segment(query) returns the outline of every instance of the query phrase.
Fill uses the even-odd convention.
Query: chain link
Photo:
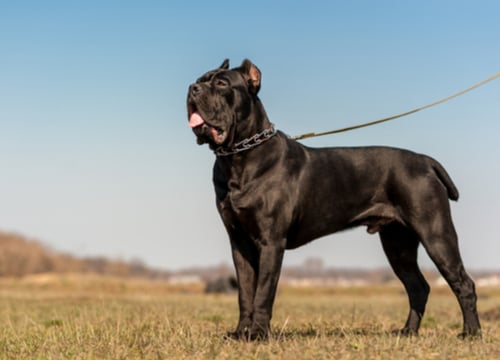
[[[256,134],[249,138],[247,138],[235,144],[233,147],[228,150],[223,149],[222,147],[215,150],[215,154],[218,156],[226,156],[236,154],[253,148],[268,140],[277,134],[277,130],[274,128],[274,124],[271,124],[271,127],[263,130],[262,132]]]

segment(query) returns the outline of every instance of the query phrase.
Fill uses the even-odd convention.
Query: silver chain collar
[[[268,128],[259,133],[258,133],[235,144],[234,146],[227,150],[221,147],[216,149],[214,152],[217,156],[227,156],[239,153],[253,148],[268,140],[277,134],[277,130],[274,128],[274,124],[271,124],[270,128]]]

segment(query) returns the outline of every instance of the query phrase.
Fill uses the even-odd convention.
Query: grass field
[[[281,288],[277,297],[273,321],[273,334],[269,341],[252,343],[224,340],[223,335],[234,328],[238,315],[236,295],[204,295],[199,287],[173,287],[158,283],[74,276],[58,277],[55,282],[53,278],[22,280],[0,280],[0,359],[7,359],[215,359],[336,359],[498,359],[500,355],[500,289],[480,290],[479,310],[482,316],[483,338],[463,341],[455,337],[461,330],[461,317],[457,302],[446,289],[433,289],[419,337],[404,338],[392,335],[390,331],[402,326],[407,313],[406,297],[399,287],[380,287],[349,289],[301,289]]]

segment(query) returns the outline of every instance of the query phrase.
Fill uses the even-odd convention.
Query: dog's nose
[[[195,83],[190,86],[190,94],[193,96],[197,96],[201,91],[201,87],[200,85]]]

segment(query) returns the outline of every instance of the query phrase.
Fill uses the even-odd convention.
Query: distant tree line
[[[222,264],[217,266],[188,268],[174,272],[150,268],[139,260],[126,261],[120,260],[112,260],[105,257],[87,257],[81,258],[52,250],[41,242],[12,233],[0,232],[0,277],[18,277],[32,274],[49,273],[89,273],[122,277],[134,277],[161,280],[167,280],[174,276],[185,276],[194,275],[204,282],[208,283],[221,279],[225,282],[234,278],[234,268],[230,265]],[[284,267],[282,271],[282,279],[297,279],[304,278],[327,279],[363,279],[370,283],[385,283],[397,280],[392,271],[387,267],[369,270],[363,269],[346,269],[325,267],[324,263],[321,258],[309,258],[304,261],[302,265]],[[435,279],[438,275],[436,271],[432,269],[423,271],[429,280]],[[476,278],[499,273],[486,271],[482,272],[472,272],[472,276]]]
[[[119,260],[111,260],[104,257],[94,257],[80,258],[70,255],[54,251],[49,248],[38,241],[29,239],[16,234],[0,232],[0,276],[21,276],[32,274],[53,272],[58,273],[92,273],[126,277],[138,277],[154,279],[159,279],[168,278],[170,274],[165,271],[151,269],[138,260],[127,262]]]

